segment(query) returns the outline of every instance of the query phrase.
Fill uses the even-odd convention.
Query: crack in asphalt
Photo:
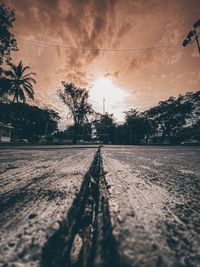
[[[109,195],[104,172],[102,164],[101,152],[101,148],[98,148],[91,166],[85,176],[84,175],[82,186],[73,203],[64,221],[61,222],[61,226],[49,239],[43,247],[41,265],[43,267],[94,267],[96,266],[101,267],[119,266],[119,259],[116,247],[116,242],[112,234],[111,220],[109,210]]]

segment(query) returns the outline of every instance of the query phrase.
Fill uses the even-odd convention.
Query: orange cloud
[[[72,81],[81,86],[85,86],[89,88],[93,80],[100,76],[112,77],[117,84],[131,96],[127,100],[127,107],[136,107],[144,109],[155,104],[160,100],[179,93],[200,89],[200,60],[197,54],[195,44],[185,48],[179,46],[147,49],[138,51],[120,52],[103,52],[99,50],[82,50],[53,47],[30,43],[20,40],[25,39],[78,48],[140,48],[160,46],[180,43],[195,22],[199,18],[200,2],[195,0],[168,1],[158,0],[125,0],[68,0],[33,0],[4,0],[5,4],[16,10],[16,21],[14,28],[20,51],[12,55],[15,61],[21,59],[37,73],[36,97],[42,102],[50,103],[58,109],[63,109],[62,105],[55,96],[57,90],[61,85],[61,80]],[[49,100],[52,96],[56,101]]]

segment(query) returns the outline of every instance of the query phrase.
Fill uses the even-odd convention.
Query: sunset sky
[[[117,120],[122,120],[122,112],[131,108],[144,110],[171,96],[190,91],[196,91],[200,89],[200,60],[195,43],[185,48],[181,45],[183,40],[192,28],[193,23],[200,19],[200,0],[194,0],[33,0],[7,0],[3,3],[16,10],[16,21],[13,28],[18,44],[19,52],[13,54],[13,58],[17,63],[21,58],[25,65],[31,66],[32,71],[37,72],[37,83],[35,87],[36,103],[49,105],[65,116],[65,108],[56,95],[57,89],[62,88],[61,81],[71,81],[90,90],[91,94],[91,100],[96,110],[102,111],[102,101],[104,96],[106,100],[106,111],[114,113]],[[107,49],[110,51],[96,50],[89,50],[67,49],[66,47]],[[134,50],[124,51],[112,51],[130,49]],[[39,44],[38,42],[50,45]]]

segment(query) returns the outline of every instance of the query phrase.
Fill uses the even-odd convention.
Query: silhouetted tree
[[[12,85],[11,81],[4,76],[0,76],[0,102],[9,102],[9,97],[10,99],[9,95],[11,94],[10,88],[11,90]]]
[[[116,136],[115,133],[116,125],[114,121],[113,114],[110,114],[106,112],[105,114],[97,113],[96,113],[94,118],[93,119],[93,123],[95,127],[96,131],[96,135],[97,139],[103,143],[115,143]]]
[[[30,141],[37,141],[40,135],[50,136],[57,129],[57,125],[60,118],[59,114],[53,110],[46,108],[42,108],[22,103],[11,103],[7,104],[3,102],[0,106],[0,117],[2,122],[6,124],[10,124],[14,127],[13,132],[13,137],[16,139],[27,139]]]
[[[186,93],[183,97],[185,102],[186,101],[189,102],[191,106],[192,107],[190,112],[187,117],[186,122],[186,123],[180,130],[176,135],[177,143],[188,140],[193,139],[200,141],[200,91],[198,91],[194,93],[190,92]]]
[[[180,95],[176,98],[171,96],[168,100],[164,101],[160,101],[158,105],[148,110],[147,113],[148,118],[151,118],[155,122],[157,126],[157,130],[160,130],[162,133],[162,139],[164,140],[165,137],[168,137],[172,141],[174,136],[176,136],[181,129],[186,123],[186,119],[189,118],[190,115],[192,111],[192,103],[189,98],[186,97],[182,95]]]
[[[14,34],[10,32],[10,30],[13,26],[13,24],[15,20],[15,14],[14,10],[11,9],[6,7],[5,6],[4,4],[0,4],[0,66],[6,61],[8,62],[10,59],[10,55],[11,51],[17,51],[17,43]]]
[[[125,112],[125,121],[124,128],[126,129],[125,131],[125,135],[126,143],[133,144],[139,144],[144,137],[148,134],[148,122],[146,118],[144,113],[142,113],[135,109],[130,109],[129,111]]]
[[[3,76],[3,66],[2,68],[3,63],[8,63],[11,59],[10,55],[11,51],[17,51],[17,45],[16,40],[14,34],[10,32],[10,30],[13,26],[13,22],[15,21],[15,12],[9,8],[5,7],[5,5],[4,4],[0,4],[0,98],[1,102],[6,101],[7,101],[7,97],[6,95],[8,92],[10,88],[10,82],[4,77]]]
[[[180,142],[191,140],[189,141],[193,140],[196,140],[200,142],[200,120],[197,121],[197,122],[193,124],[186,127],[182,127],[182,128],[178,133],[176,137],[177,143],[182,143]]]
[[[24,67],[22,61],[20,61],[18,65],[16,65],[12,63],[7,63],[10,68],[9,70],[4,72],[6,76],[2,78],[2,80],[9,88],[8,92],[13,95],[14,95],[13,99],[13,103],[16,102],[14,101],[19,102],[19,100],[23,101],[25,104],[26,100],[26,94],[29,98],[34,99],[34,92],[33,88],[32,83],[36,83],[35,79],[31,76],[36,74],[32,72],[27,73],[25,72],[31,68],[28,66]]]
[[[196,124],[197,121],[199,121],[200,115],[200,91],[198,91],[194,93],[190,92],[189,92],[184,95],[184,99],[185,101],[190,103],[192,106],[191,113],[190,111],[189,117],[193,124]]]
[[[74,83],[70,83],[62,82],[64,89],[62,89],[58,90],[58,94],[60,98],[63,102],[67,106],[74,123],[74,143],[78,143],[77,142],[79,127],[81,126],[86,122],[88,122],[89,114],[90,116],[93,112],[92,106],[88,103],[89,91],[84,88],[77,87]]]
[[[66,136],[65,136],[68,141],[70,140],[74,140],[74,132],[76,131],[77,133],[77,140],[85,142],[86,141],[91,141],[92,137],[92,128],[91,123],[85,123],[81,125],[72,125],[68,127],[65,131]],[[76,126],[76,129],[75,128]]]

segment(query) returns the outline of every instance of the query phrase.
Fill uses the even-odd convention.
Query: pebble
[[[31,219],[35,218],[37,215],[37,213],[31,213],[28,218]]]

